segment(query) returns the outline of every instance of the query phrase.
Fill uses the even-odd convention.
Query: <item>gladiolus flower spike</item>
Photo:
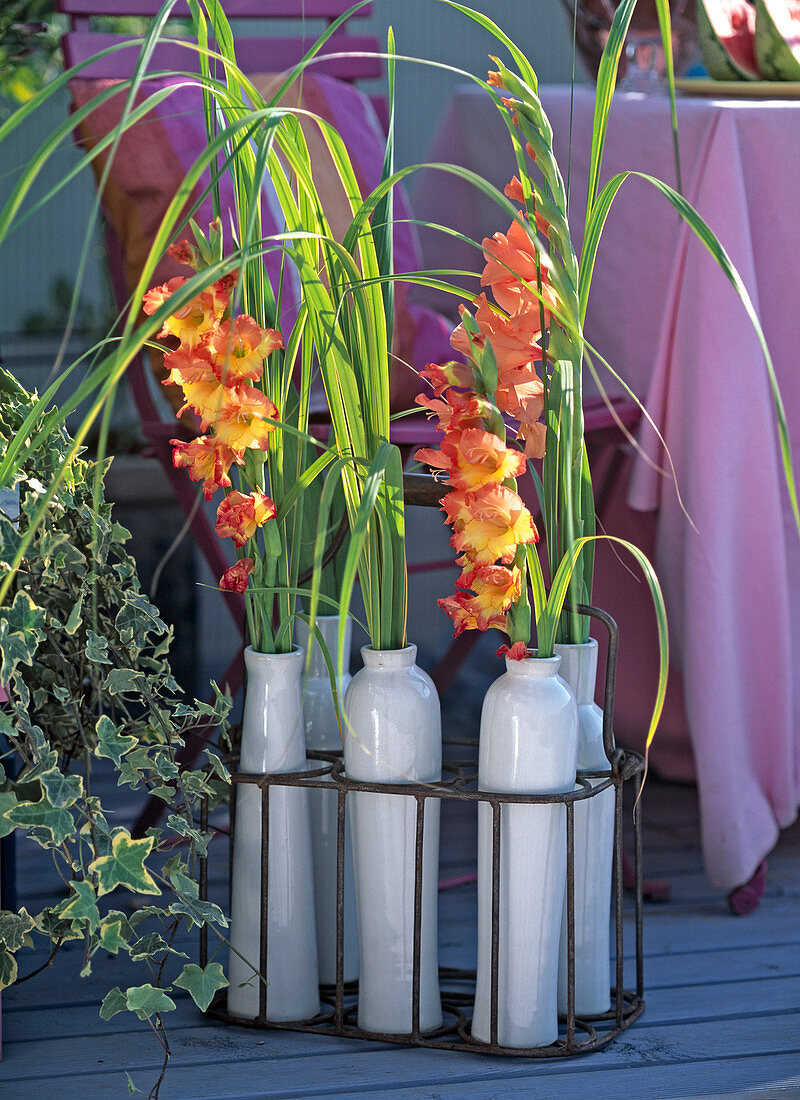
[[[233,487],[229,470],[246,465],[248,453],[265,451],[279,416],[278,408],[256,384],[262,380],[265,358],[284,346],[280,332],[263,328],[250,316],[232,313],[230,297],[237,280],[236,271],[217,280],[168,317],[157,336],[177,338],[178,346],[165,355],[166,384],[181,387],[185,402],[178,415],[190,409],[199,420],[203,434],[190,441],[172,439],[174,467],[186,468],[193,481],[202,481],[204,496],[208,500],[220,489],[226,493],[217,510],[216,533],[222,538],[231,538],[239,549],[249,544],[249,553],[258,553],[255,541],[260,529],[277,516],[275,503],[258,488],[252,488],[253,470],[259,471],[264,459],[252,458],[248,467],[249,493]],[[168,247],[169,258],[200,271],[223,259],[222,234],[218,223],[211,224],[208,240],[193,226],[197,243],[182,241]],[[220,590],[241,594],[246,591],[257,561],[246,555],[225,571],[219,582]],[[146,293],[142,308],[150,316],[180,289],[188,279],[178,276]]]
[[[543,456],[546,430],[540,419],[544,409],[544,384],[537,371],[543,339],[541,327],[557,301],[525,227],[515,221],[507,232],[482,241],[486,262],[481,283],[492,292],[494,303],[483,293],[475,301],[475,312],[460,306],[461,322],[451,336],[451,345],[467,362],[428,367],[422,373],[434,387],[434,399],[422,394],[415,400],[437,419],[443,438],[440,447],[417,450],[415,457],[439,472],[452,488],[441,501],[446,523],[453,527],[452,543],[462,567],[455,594],[436,601],[452,620],[455,636],[468,629],[507,631],[513,644],[508,652],[515,660],[526,656],[530,638],[530,615],[527,596],[528,558],[525,548],[539,539],[531,514],[516,491],[516,479],[526,470],[526,458]],[[513,198],[522,199],[522,187],[516,179],[508,186]],[[537,231],[546,233],[547,223],[537,215]],[[545,305],[531,289],[538,281]],[[511,434],[503,414],[518,424]]]

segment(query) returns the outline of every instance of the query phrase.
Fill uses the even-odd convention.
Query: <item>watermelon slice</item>
[[[756,13],[755,50],[760,71],[765,79],[781,81],[800,81],[800,0],[756,0]]]
[[[756,28],[756,12],[749,0],[697,0],[697,19],[698,37],[704,64],[711,78],[721,80],[758,80],[761,74],[757,65],[754,44]],[[775,0],[776,4],[783,0]]]

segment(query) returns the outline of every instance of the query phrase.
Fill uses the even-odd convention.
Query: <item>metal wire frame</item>
[[[624,989],[623,838],[623,789],[630,782],[640,795],[645,765],[640,755],[616,748],[613,735],[613,704],[618,638],[616,624],[605,612],[580,604],[577,609],[601,621],[610,634],[605,680],[603,733],[606,752],[611,765],[609,771],[578,774],[576,790],[560,794],[532,795],[479,791],[475,760],[445,763],[445,778],[437,783],[393,785],[355,781],[345,776],[340,753],[308,753],[315,766],[304,772],[263,775],[236,773],[232,777],[232,815],[239,784],[257,785],[262,791],[260,990],[258,1015],[250,1021],[228,1015],[224,993],[217,996],[208,1011],[213,1018],[247,1027],[283,1029],[509,1057],[550,1058],[583,1054],[602,1048],[633,1023],[644,1012],[641,808],[633,820],[635,879],[635,989]],[[503,805],[530,805],[563,804],[566,818],[567,1013],[559,1019],[565,1030],[555,1043],[546,1047],[510,1048],[498,1043],[500,876]],[[412,1028],[408,1034],[387,1034],[361,1029],[354,1021],[357,1010],[357,982],[344,982],[344,908],[346,807],[348,795],[360,792],[379,793],[416,801],[415,867],[412,988]],[[277,1023],[266,1021],[267,1001],[269,818],[269,793],[274,786],[321,788],[337,792],[336,983],[320,989],[323,1010],[312,1019]],[[419,1025],[422,905],[422,860],[426,804],[432,799],[486,803],[492,807],[492,908],[490,1042],[479,1041],[471,1037],[468,1010],[474,998],[475,970],[439,968],[444,1022],[437,1030],[423,1032]],[[611,1009],[606,1013],[578,1018],[575,1011],[575,925],[574,804],[596,797],[613,786],[615,794],[614,882],[615,970]],[[200,898],[207,901],[208,878],[206,858],[200,861]],[[200,965],[208,962],[207,927],[200,931]],[[231,845],[236,824],[231,816]]]

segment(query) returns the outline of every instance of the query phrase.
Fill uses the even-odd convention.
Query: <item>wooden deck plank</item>
[[[797,899],[800,880],[800,826],[787,831],[770,863],[768,894],[756,914],[739,921],[728,914],[723,893],[705,882],[698,843],[696,795],[690,789],[651,783],[645,796],[646,875],[673,878],[674,901],[645,907],[645,1015],[603,1052],[574,1059],[537,1061],[423,1050],[280,1031],[256,1031],[204,1021],[186,994],[176,990],[177,1011],[164,1019],[174,1054],[160,1100],[245,1100],[249,1098],[382,1096],[386,1100],[517,1098],[617,1100],[621,1093],[636,1100],[737,1094],[800,1096],[800,924]],[[161,1052],[147,1025],[122,1014],[107,1022],[98,1017],[99,1000],[110,987],[146,981],[143,969],[120,958],[97,956],[94,975],[78,982],[81,946],[65,951],[47,971],[3,996],[6,1061],[0,1065],[0,1100],[52,1100],[53,1096],[96,1100],[127,1095],[126,1067],[145,1094],[158,1076]],[[441,961],[458,965],[475,965],[476,886],[472,884],[440,894]],[[474,815],[462,809],[444,815],[442,877],[474,867]],[[20,865],[21,902],[57,894],[60,887],[47,854],[31,845]],[[226,891],[226,843],[213,844],[210,871],[213,896],[224,903]],[[631,975],[632,908],[626,900],[626,976]],[[46,950],[23,952],[22,971],[44,961]],[[196,938],[182,931],[175,944],[191,954]],[[110,905],[124,909],[129,897],[123,892],[110,898]]]
[[[648,996],[646,1012],[633,1030],[613,1047],[620,1050],[634,1037],[656,1027],[663,1036],[665,1026],[689,1023],[698,1025],[726,1021],[724,1028],[737,1036],[744,1027],[755,1027],[753,1034],[760,1037],[771,1032],[770,1017],[789,1014],[798,1007],[798,982],[796,977],[778,980],[726,983],[723,1009],[719,1009],[721,989],[706,984],[655,991]],[[48,1076],[81,1050],[87,1052],[87,1062],[113,1064],[121,1046],[125,1047],[125,1066],[156,1056],[158,1049],[149,1027],[123,1016],[116,1028],[97,1017],[91,1030],[85,1026],[77,1033],[36,1039],[36,1072],[32,1074],[25,1051],[32,1040],[7,1034],[2,1078]],[[224,1060],[237,1059],[260,1046],[262,1055],[297,1058],[307,1055],[337,1055],[343,1050],[356,1052],[378,1046],[351,1039],[333,1039],[303,1033],[256,1030],[224,1026],[209,1020],[205,1025],[199,1013],[189,1002],[182,1002],[179,1010],[165,1018],[174,1054],[173,1065],[180,1064],[180,1052],[187,1044],[201,1048],[212,1046]],[[800,1045],[800,1015],[787,1016],[796,1027],[792,1041]],[[85,1011],[72,1015],[85,1022]]]
[[[628,1095],[644,1098],[646,1081],[664,1088],[653,1096],[686,1095],[674,1091],[676,1081],[689,1082],[695,1091],[704,1079],[726,1089],[740,1085],[748,1061],[758,1066],[754,1084],[776,1083],[772,1070],[777,1059],[789,1057],[787,1068],[800,1078],[800,1015],[779,1015],[765,1019],[747,1020],[721,1028],[711,1023],[663,1027],[656,1038],[646,1029],[631,1030],[601,1053],[570,1060],[499,1059],[488,1056],[406,1048],[329,1053],[324,1056],[280,1058],[253,1054],[251,1032],[241,1040],[227,1033],[219,1040],[206,1030],[174,1038],[172,1063],[161,1100],[202,1100],[213,1097],[259,1096],[268,1099],[332,1095],[430,1096],[441,1091],[442,1082],[469,1084],[469,1097],[510,1095],[525,1082],[546,1079],[546,1096],[589,1095],[596,1097],[618,1095],[620,1077],[614,1071],[624,1069]],[[66,1049],[60,1075],[22,1066],[26,1100],[38,1100],[59,1085],[63,1095],[92,1097],[109,1095],[108,1086],[119,1087],[127,1070],[139,1088],[160,1065],[152,1046],[138,1056],[133,1041],[130,1046],[93,1047],[91,1063]],[[10,1087],[15,1081],[7,1066],[4,1075]],[[65,1074],[63,1070],[76,1063],[80,1070]],[[490,1083],[494,1093],[474,1087]],[[249,1091],[257,1075],[259,1092]],[[317,1040],[334,1048],[337,1041]],[[89,1064],[97,1067],[94,1073],[85,1071]]]

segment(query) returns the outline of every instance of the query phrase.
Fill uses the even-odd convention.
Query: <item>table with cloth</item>
[[[655,433],[643,422],[625,494],[607,518],[607,531],[632,538],[652,555],[664,590],[670,623],[671,685],[665,716],[653,747],[652,764],[665,778],[698,779],[705,864],[712,883],[728,889],[747,882],[797,813],[800,790],[800,544],[784,483],[771,390],[757,337],[734,290],[664,197],[647,181],[633,176],[624,183],[610,214],[598,256],[585,329],[587,338],[643,401],[668,446],[676,477],[658,472],[669,464]],[[677,103],[683,191],[718,236],[743,278],[763,325],[785,403],[795,458],[800,454],[800,352],[796,329],[800,296],[800,219],[794,209],[800,176],[800,101],[683,97]],[[616,717],[618,737],[640,748],[654,692],[657,662],[655,627],[647,589],[616,553],[601,548],[594,600],[620,621],[622,646]],[[515,170],[507,129],[484,91],[467,86],[457,88],[447,103],[427,160],[465,165],[502,189]],[[646,173],[675,185],[668,97],[616,93],[612,106],[602,180],[627,169]],[[541,90],[563,176],[569,180],[576,249],[581,243],[595,88],[551,86]],[[479,189],[453,176],[429,172],[415,194],[415,213],[423,221],[450,226],[476,240],[507,228],[509,216]],[[425,230],[422,243],[427,266],[481,270],[477,250],[456,238]],[[606,376],[609,392],[621,390]]]

